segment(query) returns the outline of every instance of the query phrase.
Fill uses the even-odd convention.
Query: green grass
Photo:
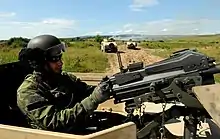
[[[107,57],[101,51],[94,47],[87,48],[83,49],[82,48],[78,48],[70,47],[72,48],[68,48],[67,54],[66,52],[63,57],[64,65],[64,69],[68,71],[75,72],[105,72],[106,68],[109,66]]]
[[[1,48],[0,49],[0,64],[3,64],[13,62],[18,60],[18,53],[20,50],[20,48],[13,48],[15,49],[3,47]]]
[[[217,61],[220,61],[220,35],[212,35],[208,36],[202,35],[204,36],[198,36],[186,37],[175,39],[169,40],[162,42],[156,41],[142,42],[140,45],[145,48],[153,49],[154,51],[154,53],[152,54],[158,55],[162,57],[166,57],[170,55],[172,52],[183,49],[188,48],[194,48],[201,52],[202,52],[210,56],[211,56],[215,57]]]
[[[108,60],[105,54],[100,51],[99,48],[99,44],[94,42],[77,42],[75,43],[70,43],[69,46],[63,56],[64,67],[63,69],[67,71],[74,72],[102,72],[104,73],[107,67],[108,68],[109,67]],[[17,61],[18,57],[18,54],[21,48],[11,48],[4,47],[0,48],[0,64],[8,63],[10,62]]]
[[[78,41],[74,42],[69,42],[68,46],[69,44],[69,47],[80,48],[92,48],[90,47],[95,48],[99,49],[100,48],[100,44],[96,42],[90,41]]]
[[[162,42],[155,41],[147,42],[142,42],[141,45],[142,47],[151,49],[152,50],[152,54],[155,55],[165,58],[167,57],[175,51],[188,48],[192,49],[193,48],[197,49],[198,51],[203,53],[216,59],[216,62],[220,62],[220,35],[213,35],[207,36],[197,36],[187,37],[170,40],[169,40]],[[218,82],[220,81],[220,75],[215,75],[217,83]]]

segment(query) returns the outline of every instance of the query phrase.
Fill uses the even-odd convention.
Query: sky
[[[110,35],[135,33],[149,35],[181,35],[204,34],[220,33],[220,0],[1,0],[0,17],[0,39],[8,39],[12,37],[24,37],[31,38],[38,35],[45,34],[52,34],[61,37],[69,37],[89,35]]]

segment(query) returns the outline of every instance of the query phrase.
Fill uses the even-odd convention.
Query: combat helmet
[[[56,36],[50,35],[40,35],[33,38],[28,42],[27,47],[22,49],[19,54],[19,60],[27,61],[32,64],[31,65],[36,67],[37,66],[44,64],[46,61],[55,62],[61,59],[62,53],[65,52],[66,48],[66,47],[65,43],[61,42]]]

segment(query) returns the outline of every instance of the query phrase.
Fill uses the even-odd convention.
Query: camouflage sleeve
[[[40,95],[38,90],[37,87],[36,83],[30,80],[25,80],[19,88],[18,87],[17,94],[17,103],[19,108],[38,126],[43,129],[57,131],[66,131],[67,129],[76,127],[81,124],[79,123],[84,119],[86,115],[91,113],[91,112],[97,108],[98,104],[95,103],[88,97],[78,103],[76,103],[74,107],[68,109],[64,109],[60,110],[56,108],[56,106],[51,104],[48,100]]]
[[[69,77],[75,85],[74,84],[74,89],[78,91],[76,92],[80,92],[79,96],[76,97],[80,98],[81,98],[81,99],[86,97],[90,95],[94,90],[96,86],[94,85],[89,85],[81,80],[81,79],[77,77],[73,74],[69,72],[65,72],[65,74],[69,76]]]

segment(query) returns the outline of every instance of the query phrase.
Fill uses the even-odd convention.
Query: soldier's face
[[[50,69],[55,73],[59,73],[58,74],[62,72],[62,68],[63,64],[62,60],[58,60],[58,61],[49,62]]]

